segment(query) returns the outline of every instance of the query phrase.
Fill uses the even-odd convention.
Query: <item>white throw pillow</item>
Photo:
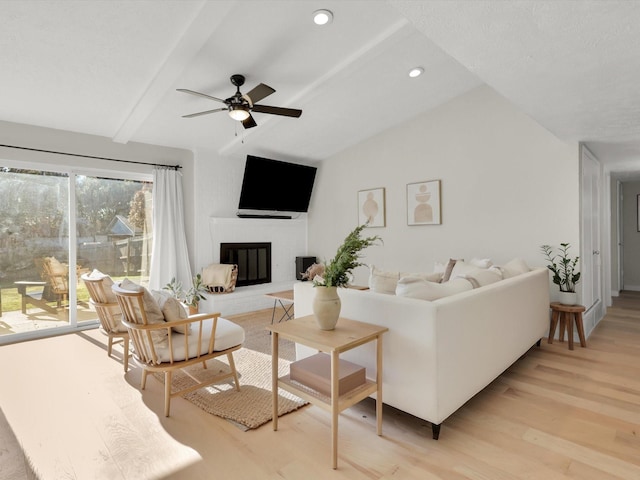
[[[513,277],[531,271],[530,267],[526,263],[525,261],[519,258],[515,258],[508,262],[508,263],[501,266],[501,270],[505,279]]]
[[[187,310],[184,305],[167,290],[152,290],[151,293],[162,312],[165,321],[168,322],[176,321],[188,318],[189,315]],[[184,325],[180,326],[172,327],[173,331],[184,334],[191,331],[191,325]]]
[[[435,300],[473,289],[471,282],[462,278],[455,279],[444,283],[431,282],[417,277],[404,277],[397,282],[396,295],[400,296],[425,300]]]
[[[91,279],[96,279],[94,280],[102,279],[103,287],[107,301],[107,303],[117,303],[116,297],[112,290],[112,287],[114,283],[112,279],[109,275],[103,273],[97,269],[95,269],[87,276]]]
[[[151,324],[165,323],[164,315],[158,304],[151,293],[145,288],[126,278],[120,283],[120,288],[135,292],[143,292],[143,304],[148,323]],[[152,335],[154,343],[166,339],[167,335],[167,330],[165,329],[152,332]],[[136,314],[141,315],[136,304],[136,306]]]
[[[471,264],[466,262],[462,260],[457,260],[453,266],[452,270],[451,270],[449,278],[450,280],[465,274],[470,273],[474,273],[478,271],[479,267],[471,265]]]
[[[486,269],[492,266],[493,264],[490,258],[477,258],[473,257],[468,263],[479,268]]]
[[[397,281],[399,280],[400,276],[399,272],[384,271],[377,268],[373,265],[370,265],[369,285],[369,289],[374,292],[388,294],[395,294]]]

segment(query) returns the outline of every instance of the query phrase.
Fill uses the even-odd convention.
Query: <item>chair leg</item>
[[[146,386],[146,382],[148,371],[145,369],[144,368],[142,372],[141,383],[141,389],[144,390]]]
[[[169,417],[170,408],[171,392],[171,383],[172,373],[169,369],[169,371],[165,371],[165,417]]]
[[[109,336],[108,339],[108,355],[110,358],[112,354],[113,338],[113,337]]]
[[[227,355],[229,363],[235,382],[235,387],[236,391],[240,391],[239,379],[235,365],[234,359],[232,353],[228,353]]]
[[[129,339],[124,337],[123,342],[124,351],[123,358],[124,368],[125,374],[128,370],[129,348]]]

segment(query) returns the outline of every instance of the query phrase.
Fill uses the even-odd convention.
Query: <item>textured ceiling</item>
[[[192,149],[204,149],[239,158],[247,153],[303,161],[321,160],[357,142],[441,104],[481,84],[489,85],[550,131],[565,141],[584,141],[594,153],[614,171],[640,171],[640,0],[442,1],[321,1],[309,0],[273,1],[151,1],[60,1],[0,0],[0,49],[4,61],[0,74],[0,120],[100,135],[121,143],[132,141]],[[221,112],[185,120],[182,115],[220,107],[220,103],[175,91],[182,87],[225,99],[235,92],[228,78],[238,72],[247,77],[243,93],[263,82],[277,91],[259,103],[304,110],[299,119],[254,113],[258,127],[247,130]],[[311,24],[311,13],[321,7],[334,11],[334,22],[321,28]],[[425,67],[425,74],[417,79],[408,78],[407,71],[416,64]]]

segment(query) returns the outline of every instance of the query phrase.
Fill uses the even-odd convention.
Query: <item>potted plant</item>
[[[199,273],[193,277],[192,282],[192,286],[186,291],[185,298],[185,302],[189,307],[191,315],[198,312],[199,301],[207,298],[203,295],[208,292],[202,280],[202,275]]]
[[[579,256],[573,257],[569,256],[568,251],[570,247],[570,243],[560,243],[559,254],[554,255],[552,247],[546,244],[541,246],[541,250],[548,262],[547,268],[553,273],[553,283],[559,286],[560,298],[560,303],[571,305],[577,304],[577,300],[576,285],[580,279],[581,273],[576,271],[578,264]]]
[[[182,283],[173,277],[170,283],[168,283],[163,289],[170,291],[173,296],[189,307],[189,313],[192,314],[198,313],[199,301],[207,298],[203,295],[208,292],[208,291],[203,283],[200,272],[192,278],[192,285],[186,292],[182,287]]]
[[[366,237],[361,236],[363,229],[368,225],[366,223],[357,227],[350,233],[346,237],[338,249],[334,258],[328,262],[323,262],[324,272],[320,275],[316,275],[313,279],[313,287],[319,287],[313,302],[314,314],[322,330],[333,330],[339,317],[341,304],[337,291],[337,287],[347,287],[351,279],[353,269],[364,264],[360,262],[360,252],[364,249],[375,244],[382,239],[377,235]]]

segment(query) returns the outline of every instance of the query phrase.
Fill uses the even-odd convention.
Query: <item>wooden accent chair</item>
[[[100,322],[100,329],[108,338],[108,356],[111,357],[113,344],[119,343],[123,344],[124,352],[123,357],[124,371],[128,372],[129,348],[129,334],[127,329],[122,322],[122,313],[119,305],[111,289],[113,283],[109,277],[95,278],[86,273],[80,276],[87,289],[90,297],[90,303],[93,307],[98,315]],[[108,278],[107,282],[104,278]]]
[[[116,284],[112,287],[123,314],[123,324],[127,327],[134,346],[134,361],[142,368],[141,389],[145,390],[147,373],[164,372],[165,398],[164,416],[169,416],[171,398],[185,394],[203,387],[231,379],[235,382],[235,390],[240,391],[238,375],[234,362],[233,353],[241,348],[244,341],[244,328],[221,317],[219,313],[205,313],[188,316],[178,319],[158,319],[152,312],[159,307],[153,297],[146,289],[139,287],[138,291],[122,288],[122,284]],[[180,390],[172,391],[172,372],[199,363],[207,368],[206,360],[226,355],[231,370],[203,380],[193,379],[198,383]]]

